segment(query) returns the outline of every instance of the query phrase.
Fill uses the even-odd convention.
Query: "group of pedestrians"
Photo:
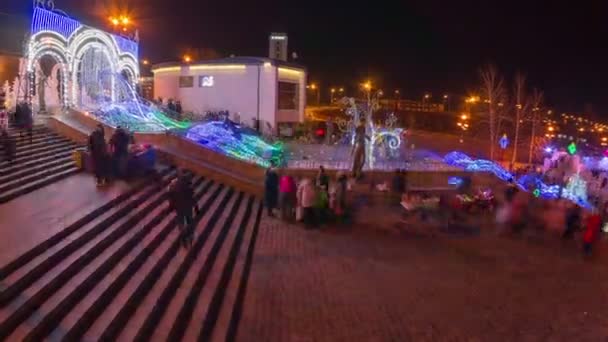
[[[321,165],[317,175],[314,180],[310,178],[303,178],[298,181],[292,176],[288,174],[280,174],[276,168],[270,167],[266,173],[264,190],[264,200],[268,216],[274,217],[276,209],[280,209],[280,218],[289,222],[294,220],[303,222],[307,228],[313,228],[326,223],[333,219],[341,220],[345,217],[346,211],[347,179],[346,175],[340,172],[332,183],[329,176]]]
[[[595,202],[591,208],[583,208],[576,204],[564,199],[554,200],[548,200],[532,197],[527,193],[519,190],[511,183],[505,190],[503,195],[504,201],[499,207],[497,213],[497,221],[500,226],[515,233],[519,233],[526,229],[534,228],[540,231],[551,231],[560,235],[561,239],[565,241],[574,239],[575,235],[580,232],[582,243],[582,249],[585,256],[591,255],[593,246],[599,239],[604,222],[608,222],[608,206]]]
[[[88,144],[92,162],[92,165],[98,187],[104,185],[113,177],[121,178],[126,176],[126,168],[128,160],[128,147],[132,137],[122,127],[118,126],[115,130],[108,143],[106,143],[104,127],[100,124],[90,135]]]

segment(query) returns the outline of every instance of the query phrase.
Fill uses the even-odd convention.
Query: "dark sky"
[[[56,5],[75,17],[106,19],[115,3],[128,10],[140,26],[142,55],[154,62],[175,60],[189,47],[205,47],[214,48],[226,54],[266,56],[268,34],[272,31],[286,31],[289,35],[289,49],[298,53],[300,62],[308,67],[312,80],[318,82],[327,89],[330,85],[352,86],[368,77],[385,89],[401,88],[404,97],[418,98],[427,90],[439,98],[443,93],[462,94],[476,90],[478,67],[487,62],[496,63],[509,80],[517,69],[526,73],[531,84],[544,90],[549,103],[561,111],[581,111],[590,105],[599,114],[608,118],[607,78],[608,74],[608,2],[599,0],[563,1],[477,1],[405,0],[354,2],[305,0],[301,1],[159,0],[55,0]],[[25,11],[29,0],[0,0],[0,10]]]

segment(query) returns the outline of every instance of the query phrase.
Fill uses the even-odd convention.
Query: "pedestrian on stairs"
[[[90,135],[88,144],[93,166],[94,173],[96,178],[97,185],[100,186],[104,185],[107,181],[108,176],[107,167],[108,160],[107,153],[107,147],[103,131],[103,126],[99,125]]]
[[[29,139],[30,143],[31,144],[33,140],[33,116],[31,108],[27,103],[23,103],[22,106],[23,106],[21,114],[22,116],[22,130],[20,135],[23,136],[23,134],[25,134],[29,135]]]
[[[110,143],[112,147],[112,164],[114,173],[116,177],[120,178],[125,176],[127,163],[128,163],[128,148],[130,139],[129,135],[121,126],[117,126],[115,131],[110,140]]]
[[[177,224],[180,234],[180,239],[183,247],[186,248],[192,247],[194,230],[193,223],[193,211],[198,212],[194,198],[194,194],[189,176],[181,171],[178,172],[178,177],[171,182],[168,191],[169,202],[171,209],[176,212]]]
[[[0,103],[0,131],[7,131],[9,126],[9,116],[8,111],[5,107],[3,103]]]

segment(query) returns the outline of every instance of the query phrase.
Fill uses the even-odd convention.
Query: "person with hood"
[[[265,178],[264,193],[264,200],[267,210],[269,218],[274,216],[273,211],[277,206],[279,191],[279,177],[275,169],[272,165],[266,172]]]

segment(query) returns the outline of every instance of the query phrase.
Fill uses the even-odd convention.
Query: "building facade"
[[[152,70],[154,74],[154,98],[162,98],[165,103],[170,99],[180,101],[184,111],[202,114],[206,112],[229,111],[231,119],[250,126],[260,128],[264,131],[272,130],[276,133],[281,125],[290,125],[304,120],[306,71],[303,67],[267,58],[247,57],[235,57],[189,64],[175,63],[165,63],[154,66]]]

